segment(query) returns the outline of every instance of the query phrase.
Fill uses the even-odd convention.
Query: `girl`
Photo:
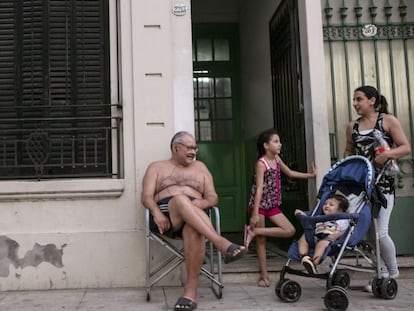
[[[292,170],[284,163],[280,157],[280,153],[282,146],[278,133],[274,129],[270,129],[260,134],[257,141],[257,146],[259,157],[255,165],[255,175],[248,206],[248,212],[250,216],[250,225],[245,227],[245,244],[246,250],[253,237],[256,237],[256,245],[259,262],[260,276],[258,283],[258,287],[269,287],[270,283],[267,269],[266,256],[266,237],[292,237],[295,233],[295,228],[286,217],[279,208],[281,201],[281,184],[280,173],[281,171],[290,178],[295,178],[306,179],[315,177],[316,166],[312,164],[312,173],[304,173]],[[265,220],[266,217],[278,227],[265,228]]]

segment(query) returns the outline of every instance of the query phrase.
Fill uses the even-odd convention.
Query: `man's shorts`
[[[168,219],[170,223],[170,229],[162,234],[165,235],[171,238],[182,238],[182,234],[184,226],[184,223],[178,230],[174,231],[173,232],[171,220],[169,215],[168,206],[169,201],[172,199],[172,196],[161,199],[157,203],[161,211]],[[157,226],[154,221],[153,217],[150,213],[150,231],[159,233],[158,227]],[[194,197],[188,196],[191,201],[195,199]]]
[[[184,225],[179,229],[177,231],[173,231],[171,222],[168,210],[168,204],[172,197],[166,197],[166,198],[159,200],[157,203],[161,211],[168,219],[170,223],[170,229],[162,234],[171,238],[182,238],[182,232]],[[153,232],[159,233],[158,227],[155,223],[153,217],[153,216],[150,212],[150,230]]]

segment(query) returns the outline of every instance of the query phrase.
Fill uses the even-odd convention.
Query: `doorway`
[[[244,151],[240,127],[239,77],[239,33],[238,24],[231,23],[209,24],[193,24],[193,76],[194,98],[195,134],[199,148],[198,159],[204,162],[212,173],[219,198],[219,202],[221,218],[221,228],[223,232],[240,232],[245,222],[244,208],[245,204],[244,173]]]
[[[265,129],[273,127],[280,129],[285,152],[281,157],[294,169],[306,171],[306,156],[304,138],[304,120],[301,99],[301,81],[298,75],[300,54],[297,43],[298,37],[297,3],[291,6],[290,1],[271,1],[255,4],[248,1],[213,1],[207,7],[203,1],[192,0],[193,30],[193,72],[195,131],[200,150],[198,158],[206,163],[213,175],[218,194],[224,232],[241,232],[247,220],[247,204],[254,164],[257,158],[255,141],[258,134]],[[284,209],[307,206],[307,182],[285,180]],[[283,53],[283,58],[278,64],[275,53],[277,44],[290,47]],[[269,33],[280,20],[289,22],[280,25],[279,32]],[[288,74],[278,86],[274,77]],[[294,223],[297,219],[287,209],[286,214]],[[293,130],[299,123],[300,131]]]
[[[299,30],[298,7],[297,1],[285,1],[281,3],[269,22],[273,103],[273,111],[274,127],[280,134],[283,147],[281,156],[284,161],[291,169],[304,172],[308,171],[306,165],[307,161],[305,131],[305,124],[302,83],[302,76],[300,46]],[[306,211],[308,206],[308,181],[297,179],[291,180],[282,174],[282,208],[286,216],[298,230],[295,238],[299,237],[302,232],[302,227],[294,215],[294,210],[298,208]],[[282,247],[286,248],[290,243],[292,239],[279,239]]]

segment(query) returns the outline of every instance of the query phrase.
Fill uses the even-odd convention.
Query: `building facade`
[[[240,232],[245,222],[246,195],[255,154],[254,137],[264,129],[277,126],[284,107],[295,107],[279,122],[288,121],[281,132],[288,161],[304,171],[313,160],[317,163],[319,175],[315,183],[291,186],[285,202],[295,202],[298,193],[302,203],[312,205],[318,185],[331,164],[333,123],[330,85],[327,81],[327,42],[324,38],[325,1],[292,1],[266,0],[256,4],[246,0],[207,1],[135,0],[55,0],[10,1],[0,3],[0,47],[4,52],[0,57],[1,116],[0,169],[2,173],[0,192],[0,290],[143,286],[145,277],[145,234],[144,209],[140,200],[142,178],[149,162],[169,158],[169,142],[175,131],[186,130],[195,134],[200,148],[199,158],[207,163],[214,176],[222,211],[224,232]],[[278,83],[280,74],[290,75],[287,83]],[[295,105],[276,100],[281,93]],[[179,276],[173,276],[165,282],[180,283]],[[284,44],[289,54],[276,47]],[[412,7],[409,17],[414,20]]]

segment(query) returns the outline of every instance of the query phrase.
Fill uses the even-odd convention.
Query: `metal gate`
[[[345,129],[348,122],[357,117],[352,106],[353,89],[361,85],[371,85],[377,87],[380,93],[386,97],[390,105],[389,109],[400,121],[410,141],[412,149],[414,145],[413,120],[414,59],[414,5],[413,1],[391,0],[375,1],[371,0],[359,1],[327,0],[322,2],[324,25],[323,33],[326,62],[326,70],[329,112],[330,116],[329,123],[331,142],[331,160],[335,161],[342,157],[346,139]],[[397,207],[394,212],[392,221],[394,225],[391,231],[397,241],[399,253],[414,252],[413,245],[409,245],[406,238],[408,232],[403,230],[414,230],[410,224],[404,225],[404,219],[413,219],[414,213],[410,207],[414,204],[413,171],[413,156],[398,160],[402,172],[399,176],[397,188]],[[401,232],[401,239],[397,237]]]
[[[273,104],[274,124],[275,129],[279,132],[283,146],[281,155],[284,161],[290,168],[301,171],[307,171],[306,164],[306,148],[304,120],[304,112],[302,100],[302,82],[299,39],[298,6],[297,1],[288,0],[281,3],[271,19],[270,26],[271,71],[272,75]],[[290,219],[297,229],[301,228],[294,216],[293,210],[299,206],[304,207],[308,206],[307,199],[307,182],[302,180],[289,180],[282,176],[283,180],[282,194],[283,208],[286,216]],[[282,249],[291,242],[287,238],[286,241],[280,241]]]
[[[270,37],[271,59],[272,82],[273,98],[274,120],[274,125],[280,134],[283,145],[283,159],[290,165],[299,166],[299,169],[305,169],[302,165],[306,165],[305,150],[305,138],[304,115],[302,100],[302,85],[299,38],[297,5],[297,1],[283,1],[280,5],[270,21]]]

